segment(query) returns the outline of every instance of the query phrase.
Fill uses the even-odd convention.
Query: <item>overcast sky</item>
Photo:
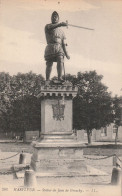
[[[122,31],[122,27],[121,23],[122,19],[122,0],[116,0],[113,1],[109,0],[57,0],[0,0],[0,72],[4,71],[8,72],[12,75],[18,72],[28,72],[32,70],[35,73],[41,73],[45,78],[45,69],[44,52],[46,44],[44,29],[45,25],[50,22],[51,13],[55,10],[59,12],[61,22],[68,20],[69,24],[74,24],[95,29],[94,31],[79,29],[81,28],[67,27],[62,28],[66,36],[68,44],[68,49],[71,59],[69,60],[65,59],[65,65],[66,73],[68,73],[76,75],[78,71],[82,72],[92,70],[96,70],[98,74],[104,75],[103,82],[109,87],[108,91],[112,91],[113,95],[117,94],[121,96],[122,80]],[[56,75],[56,64],[54,64],[52,74],[51,76]]]

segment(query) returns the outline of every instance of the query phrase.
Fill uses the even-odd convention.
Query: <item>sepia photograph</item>
[[[36,196],[40,195],[49,196],[55,195],[62,196],[121,196],[122,192],[122,23],[122,0],[0,0],[0,195],[31,195]]]

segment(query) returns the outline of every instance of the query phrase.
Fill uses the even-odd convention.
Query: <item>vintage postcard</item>
[[[122,0],[10,0],[0,0],[0,195],[25,195],[27,194],[36,196],[40,195],[79,196],[100,196],[104,195],[121,196],[122,176],[121,166],[122,160],[122,57],[121,53],[122,49]]]

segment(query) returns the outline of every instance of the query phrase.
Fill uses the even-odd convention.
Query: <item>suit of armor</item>
[[[64,55],[63,47],[64,39],[66,39],[63,31],[58,27],[54,29],[48,29],[48,25],[46,25],[45,30],[46,39],[47,41],[47,45],[45,51],[45,59],[46,61],[52,59],[54,59],[55,62],[55,58],[58,56],[63,56],[64,58],[65,53]],[[49,25],[51,26],[50,23]]]
[[[53,62],[57,62],[57,68],[58,76],[58,80],[62,80],[62,69],[64,61],[64,57],[65,55],[68,59],[70,58],[68,54],[67,53],[65,46],[66,46],[65,42],[66,38],[64,32],[59,28],[62,26],[67,26],[67,24],[65,23],[58,23],[59,17],[56,11],[52,15],[52,23],[45,26],[45,33],[47,44],[46,48],[45,49],[45,55],[44,55],[46,62],[46,80],[49,80],[52,68]],[[54,18],[57,17],[56,19]]]

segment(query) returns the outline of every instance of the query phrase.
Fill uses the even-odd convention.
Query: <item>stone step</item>
[[[50,136],[46,135],[45,137],[44,135],[44,139],[65,139],[63,140],[70,139],[76,139],[76,136]]]
[[[79,148],[83,149],[85,146],[85,144],[76,140],[71,141],[73,140],[68,141],[64,140],[61,142],[60,140],[54,141],[51,140],[50,142],[46,140],[42,140],[40,141],[36,141],[32,143],[32,146],[35,148],[39,148],[37,149],[42,148],[55,148],[59,147],[68,148],[74,148],[78,149]]]
[[[59,131],[61,132],[49,132],[41,133],[41,135],[74,135],[74,133],[72,132],[63,132]]]
[[[64,144],[69,143],[71,143],[72,144],[74,140],[55,140],[47,139],[42,141],[44,142],[42,143],[48,143],[46,144],[50,143],[49,144],[53,143],[51,144],[56,143],[60,143],[58,144],[62,143],[66,143]],[[40,142],[41,142],[41,141],[40,140]]]

